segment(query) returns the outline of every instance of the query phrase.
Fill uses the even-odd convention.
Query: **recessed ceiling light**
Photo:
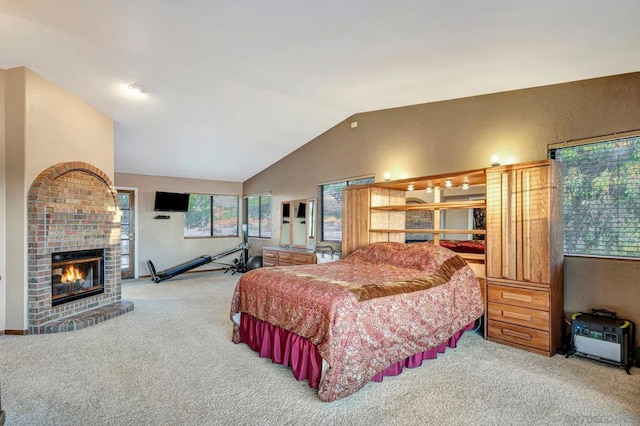
[[[145,86],[138,84],[137,84],[133,83],[135,84],[131,84],[128,86],[128,90],[132,93],[139,95],[143,94],[147,92],[147,88]]]

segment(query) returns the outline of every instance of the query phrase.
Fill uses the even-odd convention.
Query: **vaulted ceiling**
[[[155,0],[0,0],[0,69],[26,66],[115,119],[115,172],[243,182],[354,113],[636,71],[640,71],[640,0],[539,0],[535,1],[493,0],[347,0],[333,1],[276,0],[272,1]],[[126,88],[134,82],[148,88],[145,94],[134,97]]]

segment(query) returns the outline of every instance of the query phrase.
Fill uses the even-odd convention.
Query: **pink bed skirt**
[[[294,376],[298,380],[308,380],[309,386],[317,390],[322,372],[322,359],[316,346],[307,339],[296,334],[243,313],[241,316],[240,333],[241,342],[245,343],[261,357],[269,358],[274,362],[291,368]],[[474,322],[457,332],[446,341],[431,350],[413,355],[403,360],[396,362],[374,376],[371,381],[381,382],[384,376],[393,376],[401,374],[404,367],[413,368],[421,366],[423,360],[435,359],[438,353],[444,353],[447,347],[455,348],[458,341],[464,332],[473,328]]]

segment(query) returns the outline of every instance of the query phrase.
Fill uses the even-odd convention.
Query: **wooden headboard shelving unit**
[[[485,235],[485,254],[458,253],[471,267],[480,279],[485,300],[485,339],[548,356],[555,354],[562,341],[563,313],[562,189],[560,165],[552,160],[539,161],[438,175],[346,187],[343,192],[343,231],[342,252],[345,257],[361,246],[376,242],[407,242],[412,234],[432,234],[433,244],[440,244],[448,235]],[[486,229],[449,229],[442,222],[444,210],[484,208],[486,213]],[[442,189],[459,188],[464,184],[474,187],[485,185],[484,199],[442,199]],[[433,228],[406,228],[407,212],[430,211],[433,215]],[[416,204],[406,204],[412,191],[420,191],[432,188],[433,201]]]
[[[465,184],[474,187],[487,184],[485,168],[440,175],[381,182],[346,187],[343,192],[343,231],[342,254],[346,256],[362,245],[380,241],[405,242],[408,234],[431,234],[434,244],[438,244],[445,235],[462,234],[484,235],[487,231],[478,229],[453,229],[442,227],[442,212],[446,210],[485,208],[485,200],[466,200],[442,201],[441,191],[451,188],[460,188]],[[410,211],[431,211],[433,215],[433,228],[405,228],[406,214]],[[471,266],[479,277],[485,277],[485,258],[484,254],[466,253],[459,253]],[[406,201],[410,193],[429,189],[433,192],[433,201],[421,204],[407,204]]]

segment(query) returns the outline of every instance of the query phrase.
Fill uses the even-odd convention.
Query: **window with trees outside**
[[[623,137],[600,138],[583,143],[579,141],[550,146],[550,157],[562,163],[564,191],[563,197],[564,225],[564,252],[568,255],[576,255],[640,259],[640,131],[633,135],[627,134]]]
[[[237,237],[239,233],[239,196],[220,195],[190,194],[188,211],[185,216],[184,233],[184,237]]]
[[[271,199],[271,194],[267,195],[259,195],[249,196],[245,198],[247,225],[247,236],[257,238],[271,238],[271,218],[272,214]]]
[[[370,183],[374,183],[374,177],[370,176],[322,184],[319,187],[319,193],[321,221],[321,241],[338,242],[342,241],[342,228],[343,196],[342,192],[343,188],[349,185],[356,185]]]

